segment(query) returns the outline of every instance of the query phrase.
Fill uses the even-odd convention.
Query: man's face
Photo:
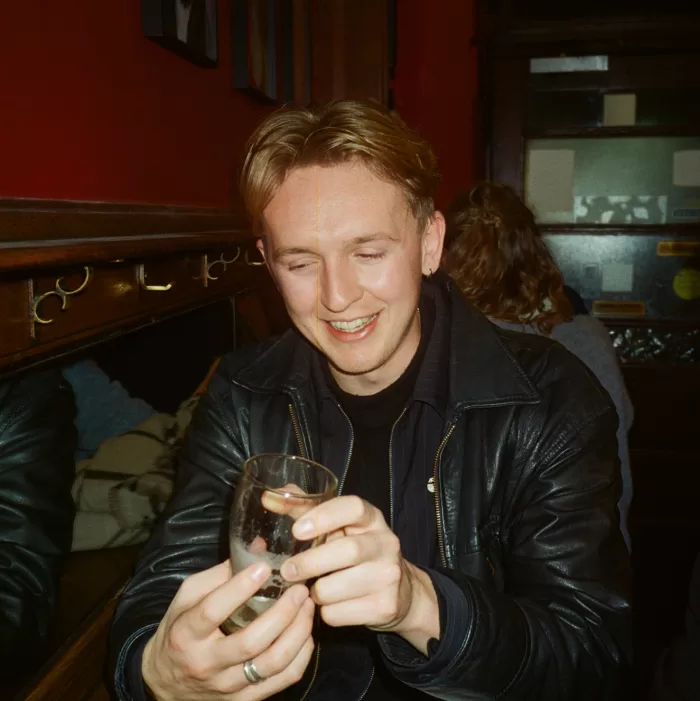
[[[439,266],[445,222],[439,213],[420,231],[404,195],[398,188],[377,178],[364,166],[357,162],[329,167],[310,166],[293,170],[263,213],[267,239],[259,244],[282,295],[291,318],[301,333],[326,356],[336,380],[343,389],[358,394],[372,394],[389,385],[401,375],[416,352],[420,338],[420,322],[417,314],[422,274],[428,275]]]

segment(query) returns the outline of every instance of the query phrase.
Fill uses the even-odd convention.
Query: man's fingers
[[[312,597],[317,606],[325,606],[347,600],[372,595],[378,591],[385,591],[397,586],[401,578],[401,568],[398,563],[382,562],[366,562],[357,566],[331,573],[319,579],[313,586]]]
[[[261,654],[276,641],[295,620],[306,602],[313,608],[313,603],[309,598],[309,590],[303,585],[295,585],[285,592],[281,598],[268,610],[247,626],[218,641],[214,647],[216,658],[222,667],[240,664]]]
[[[381,553],[382,541],[376,533],[366,533],[358,535],[347,536],[305,551],[291,558],[284,563],[281,569],[281,575],[288,581],[302,581],[354,566],[373,559]]]
[[[257,658],[256,663],[263,676],[271,676],[283,672],[297,656],[306,642],[311,636],[313,627],[315,606],[309,597],[304,603],[293,623],[270,647]]]
[[[296,485],[289,484],[276,491],[267,491],[263,493],[262,500],[263,507],[268,510],[278,514],[290,516],[293,520],[297,520],[313,509],[316,503],[311,499],[305,497],[306,492]]]
[[[225,682],[216,684],[222,694],[237,692],[235,696],[236,701],[258,701],[269,698],[300,681],[313,655],[314,649],[313,639],[309,637],[291,663],[280,673],[257,684],[252,685],[246,680],[243,689],[240,685],[240,676],[244,676],[241,667],[236,668],[235,673],[232,669],[229,677],[236,675],[234,680],[229,679]]]
[[[330,533],[326,536],[326,542],[332,542],[340,538],[346,537],[344,530],[338,530]]]
[[[220,586],[226,583],[231,578],[231,564],[229,559],[216,566],[189,576],[182,583],[173,600],[172,607],[177,610],[183,610],[191,608],[206,596]]]
[[[258,554],[267,551],[267,544],[265,540],[260,536],[255,536],[255,537],[247,548],[250,553],[254,554]]]
[[[333,627],[367,625],[369,620],[375,620],[377,627],[390,622],[396,616],[396,609],[388,600],[384,603],[380,593],[344,601],[321,607],[321,616],[326,624]]]
[[[243,662],[252,660],[259,675],[267,680],[273,680],[276,676],[285,672],[297,657],[311,636],[314,616],[314,608],[313,603],[308,597],[297,611],[296,615],[274,642],[259,654],[250,653],[237,665],[231,667],[222,673],[228,681],[224,684],[234,689],[248,684],[243,673],[242,666]],[[228,645],[234,642],[234,636],[229,636],[222,644]]]
[[[300,540],[308,540],[344,528],[347,532],[359,532],[382,525],[386,528],[386,523],[381,512],[368,502],[356,496],[339,496],[317,506],[294,524],[293,529],[293,535]]]
[[[204,639],[219,629],[220,625],[227,619],[229,615],[256,593],[272,571],[266,563],[255,563],[233,577],[221,584],[193,606],[184,611],[174,623],[171,635],[175,634],[179,637],[190,638],[199,640]],[[182,586],[186,587],[187,579]],[[230,564],[228,572],[230,578]]]

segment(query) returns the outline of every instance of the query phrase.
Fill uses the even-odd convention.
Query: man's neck
[[[419,348],[421,337],[421,329],[420,314],[417,312],[406,336],[394,353],[382,366],[371,372],[356,375],[344,374],[330,364],[330,370],[340,389],[349,394],[367,396],[379,393],[397,381],[407,369]]]

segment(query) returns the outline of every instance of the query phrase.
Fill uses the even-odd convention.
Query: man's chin
[[[382,366],[382,362],[372,363],[354,363],[346,362],[326,356],[327,361],[333,370],[337,373],[351,377],[355,377],[365,375],[373,372],[377,370]]]
[[[333,352],[334,349],[328,349],[320,348],[326,358],[331,368],[335,374],[345,375],[349,377],[356,377],[372,373],[381,368],[386,362],[384,358],[379,354],[374,355],[366,354],[353,356],[353,353],[343,353]],[[326,352],[328,350],[332,352]]]

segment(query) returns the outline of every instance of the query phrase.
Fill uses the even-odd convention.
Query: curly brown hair
[[[572,318],[572,306],[565,292],[562,275],[538,229],[533,214],[510,186],[494,183],[481,183],[457,196],[446,212],[447,228],[446,249],[443,265],[471,303],[486,315],[497,320],[515,323],[532,323],[545,333],[549,333],[553,327]]]

